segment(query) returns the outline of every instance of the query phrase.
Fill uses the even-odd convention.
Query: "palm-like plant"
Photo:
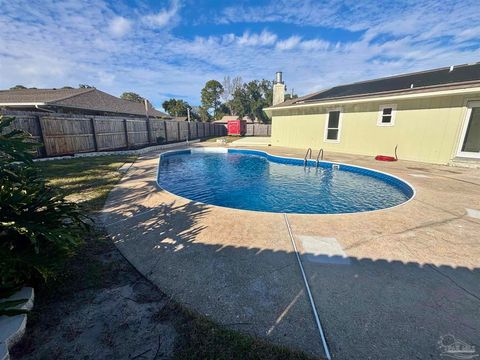
[[[9,130],[14,119],[0,117],[0,288],[6,288],[47,279],[58,271],[66,258],[71,255],[81,242],[85,232],[89,228],[88,219],[77,204],[67,201],[59,191],[47,185],[45,180],[34,164],[32,158],[34,151],[40,144],[33,142],[30,135],[20,130]]]

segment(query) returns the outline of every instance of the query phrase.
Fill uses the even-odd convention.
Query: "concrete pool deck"
[[[255,146],[270,146],[271,144],[271,138],[269,137],[256,137],[250,136],[248,137],[242,137],[237,140],[233,141],[230,146],[246,147]]]
[[[416,188],[416,197],[405,205],[382,211],[342,215],[287,215],[333,358],[338,359],[365,358],[439,358],[442,350],[438,343],[442,336],[450,335],[480,349],[480,170],[456,168],[403,161],[392,163],[375,162],[371,157],[326,153],[325,160],[349,163],[387,172],[405,179]],[[227,327],[265,338],[274,343],[301,350],[318,357],[325,356],[283,214],[245,211],[195,203],[157,188],[155,181],[159,151],[140,157],[109,196],[102,215],[107,230],[122,253],[141,273],[177,301]],[[274,147],[257,149],[282,156],[303,157],[305,151]],[[205,143],[196,146],[219,146]]]

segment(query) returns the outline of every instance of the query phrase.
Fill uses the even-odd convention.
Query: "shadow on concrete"
[[[228,327],[266,338],[275,343],[286,345],[320,357],[324,355],[293,249],[289,251],[276,251],[266,248],[231,245],[228,237],[221,233],[207,243],[199,239],[207,228],[201,221],[210,211],[208,206],[191,202],[184,204],[174,201],[153,208],[128,204],[128,212],[121,208],[106,213],[106,227],[120,250],[137,269],[165,292],[184,305]],[[445,349],[440,346],[448,334],[475,347],[480,354],[480,268],[472,269],[410,262],[334,257],[304,252],[302,259],[333,358],[338,359],[412,359],[439,358]],[[139,181],[145,175],[139,170],[128,176],[138,176]],[[242,236],[249,236],[249,227],[245,225]],[[290,241],[285,227],[285,237],[278,241]]]

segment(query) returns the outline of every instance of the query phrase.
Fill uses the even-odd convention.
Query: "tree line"
[[[224,115],[234,115],[240,118],[247,117],[252,120],[264,123],[271,122],[263,110],[264,108],[272,105],[273,95],[273,81],[263,79],[244,82],[240,76],[235,77],[225,76],[222,82],[215,80],[209,80],[201,90],[201,106],[190,106],[186,101],[177,99],[170,99],[164,102],[162,105],[166,112],[173,116],[185,116],[188,108],[194,115],[194,119],[205,122],[221,119]]]
[[[201,91],[201,106],[191,106],[186,101],[172,98],[164,102],[162,106],[169,115],[176,116],[186,116],[189,108],[193,120],[197,120],[207,122],[220,119],[226,115],[234,115],[240,118],[247,117],[252,120],[267,124],[270,120],[262,109],[272,105],[273,97],[273,81],[263,79],[244,82],[240,76],[235,77],[225,76],[222,82],[215,80],[208,80]],[[291,98],[292,94],[285,94],[285,100]],[[297,94],[292,96],[297,99]]]
[[[222,82],[215,80],[209,80],[201,90],[201,106],[192,106],[186,100],[172,98],[163,102],[162,107],[169,115],[177,117],[186,117],[190,111],[190,119],[194,121],[208,122],[220,119],[226,115],[234,115],[240,118],[247,117],[253,120],[268,124],[269,119],[263,110],[263,108],[271,106],[273,97],[273,81],[265,80],[254,80],[247,82],[243,82],[241,77],[233,77],[225,76]],[[142,102],[143,98],[139,95],[135,93],[128,92],[121,95],[121,98],[126,100]]]

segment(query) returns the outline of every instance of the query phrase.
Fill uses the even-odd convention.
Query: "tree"
[[[176,99],[172,98],[163,102],[162,106],[166,112],[170,115],[175,116],[187,116],[188,112],[188,109],[192,110],[192,107],[185,101],[180,99]]]
[[[192,108],[190,112],[190,119],[193,121],[200,121],[202,120],[200,114],[201,111],[200,106],[192,106]]]
[[[28,88],[22,85],[15,85],[15,86],[10,88],[10,90],[17,90],[26,89]]]
[[[199,109],[195,112],[198,114],[200,121],[205,122],[210,122],[212,117],[206,108],[202,106],[200,106],[196,109]]]
[[[233,94],[232,99],[230,102],[230,106],[234,114],[240,118],[249,115],[251,111],[250,102],[247,93],[245,85],[241,87],[236,89]]]
[[[80,89],[93,88],[95,87],[87,84],[79,84],[79,86],[78,86]]]
[[[233,111],[230,105],[230,101],[232,100],[234,92],[239,88],[241,88],[243,83],[241,77],[237,76],[232,79],[230,76],[225,76],[223,81],[222,84],[223,88],[223,92],[221,95],[221,97],[225,105],[229,108],[230,115]]]
[[[201,91],[201,97],[202,109],[206,109],[207,113],[210,109],[214,109],[213,110],[214,117],[216,115],[217,109],[220,104],[220,97],[224,90],[222,84],[216,80],[210,80],[206,82],[205,87]]]
[[[295,99],[299,97],[298,96],[297,94],[293,94],[293,97],[292,94],[288,93],[286,94],[285,95],[285,100]]]
[[[252,112],[255,117],[262,122],[265,123],[269,122],[270,120],[266,114],[263,110],[264,108],[268,107],[272,104],[273,100],[273,82],[268,80],[263,79],[260,81],[256,81],[256,87],[257,85],[259,95],[254,102],[252,107]]]
[[[144,98],[139,95],[139,94],[132,92],[124,92],[120,97],[121,99],[131,101],[142,103],[144,102]]]
[[[260,81],[256,80],[248,82],[234,92],[232,100],[230,101],[231,107],[233,112],[240,117],[247,116],[253,120],[257,119],[262,122],[268,122],[269,119],[262,109],[267,107],[271,104],[273,96],[273,82],[264,79]]]
[[[229,103],[221,103],[218,108],[215,117],[215,119],[221,119],[223,116],[232,114],[232,112],[230,108]]]

